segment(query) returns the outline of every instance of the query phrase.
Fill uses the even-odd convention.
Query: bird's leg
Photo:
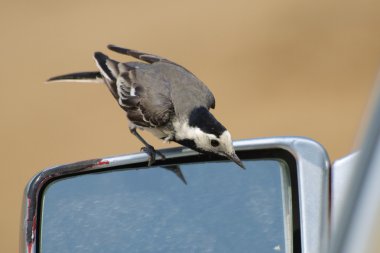
[[[138,138],[145,146],[141,150],[148,154],[149,157],[148,162],[148,166],[151,166],[155,161],[156,154],[157,154],[163,159],[165,159],[165,156],[160,152],[154,149],[154,147],[152,146],[143,139],[137,131],[137,129],[135,128],[130,128],[130,132]]]

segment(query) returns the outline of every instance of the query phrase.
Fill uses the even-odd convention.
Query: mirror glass
[[[179,166],[186,183],[181,178],[179,172],[171,168],[155,167],[118,170],[74,176],[57,180],[49,184],[43,194],[42,222],[40,226],[40,252],[70,253],[75,252],[106,252],[110,253],[129,252],[251,252],[290,252],[292,243],[290,179],[287,166],[282,162],[275,160],[245,160],[246,171],[241,169],[234,163],[227,161],[221,161],[185,164]]]

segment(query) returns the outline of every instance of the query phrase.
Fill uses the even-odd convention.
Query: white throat
[[[187,121],[175,121],[173,124],[175,132],[175,139],[180,140],[188,139],[197,141],[196,140],[200,141],[201,143],[204,142],[208,141],[207,136],[208,135],[203,132],[197,127],[190,127]]]
[[[173,124],[175,131],[175,140],[184,140],[186,139],[194,141],[198,148],[208,151],[216,153],[222,152],[221,154],[225,153],[230,154],[235,154],[234,149],[232,145],[231,135],[227,130],[222,133],[218,138],[220,145],[217,147],[212,147],[209,141],[216,138],[215,135],[203,132],[200,128],[196,127],[189,126],[188,121],[179,122],[181,121],[175,121]]]

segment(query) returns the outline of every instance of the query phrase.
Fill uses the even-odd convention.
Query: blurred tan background
[[[70,72],[96,69],[91,54],[101,50],[120,60],[126,58],[107,52],[105,45],[112,43],[161,55],[173,60],[191,70],[211,88],[217,98],[216,115],[232,133],[235,139],[284,135],[297,135],[310,137],[320,142],[328,151],[332,160],[341,157],[351,150],[380,64],[380,0],[352,1],[261,1],[257,0],[211,1],[200,0],[184,1],[108,1],[103,3],[92,1],[1,1],[0,9],[1,47],[0,103],[1,175],[0,194],[1,198],[0,237],[2,252],[17,252],[22,193],[27,180],[43,168],[58,164],[137,151],[142,145],[129,133],[124,115],[104,86],[75,84],[49,85],[43,83],[49,77]],[[159,148],[168,147],[146,134],[147,139]]]

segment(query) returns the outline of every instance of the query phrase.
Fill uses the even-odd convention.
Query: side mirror
[[[323,148],[315,142],[304,138],[285,137],[279,138],[257,139],[241,141],[234,143],[238,154],[247,169],[242,171],[232,162],[216,157],[208,157],[187,149],[177,148],[162,151],[167,158],[151,167],[146,167],[146,157],[143,153],[82,162],[46,169],[34,177],[27,186],[25,200],[24,232],[22,242],[26,252],[98,252],[100,248],[110,252],[188,252],[322,252],[326,244],[328,230],[329,202],[329,161]]]

